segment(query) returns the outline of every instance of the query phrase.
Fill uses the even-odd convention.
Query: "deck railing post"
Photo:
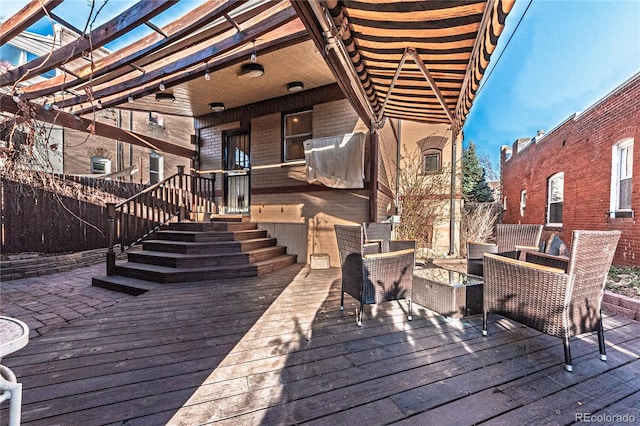
[[[179,189],[179,220],[184,221],[187,217],[187,211],[185,195],[184,188],[184,179],[185,177],[184,172],[185,166],[179,165],[176,167],[178,168],[179,182],[178,181]]]
[[[115,235],[116,228],[115,225],[115,203],[109,202],[106,203],[107,209],[107,243],[108,247],[107,254],[107,259],[106,272],[109,277],[115,274],[115,258],[116,256],[114,251]]]

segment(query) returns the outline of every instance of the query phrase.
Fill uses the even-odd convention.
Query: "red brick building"
[[[548,133],[539,132],[535,138],[517,139],[512,148],[502,147],[501,157],[504,215],[504,223],[544,223],[546,233],[556,232],[570,247],[572,231],[581,229],[602,230],[621,229],[622,234],[613,264],[620,266],[632,265],[640,267],[640,221],[636,214],[640,207],[640,149],[633,147],[640,139],[640,72],[583,112],[574,114]]]

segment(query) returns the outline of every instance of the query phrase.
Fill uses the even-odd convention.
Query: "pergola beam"
[[[157,150],[167,154],[171,154],[190,159],[197,155],[196,151],[147,136],[142,135],[123,129],[87,119],[61,111],[49,110],[43,106],[31,102],[27,102],[25,107],[31,110],[34,114],[33,118],[37,120],[71,129],[77,130],[86,133],[90,133],[107,138]],[[23,110],[9,95],[0,95],[0,110],[10,113],[15,115],[16,122],[24,121],[26,119],[23,115]]]
[[[22,96],[26,99],[32,99],[53,94],[67,87],[74,87],[86,83],[91,79],[95,80],[116,70],[130,66],[144,73],[144,69],[138,66],[134,62],[162,49],[192,33],[197,31],[210,22],[218,18],[223,14],[245,2],[246,0],[218,0],[205,3],[179,19],[164,27],[162,31],[167,34],[166,39],[157,33],[153,33],[134,43],[104,58],[97,61],[93,65],[89,64],[78,68],[72,72],[78,77],[70,82],[63,74],[39,83],[33,84],[24,89]],[[165,54],[172,53],[168,50]]]
[[[32,1],[11,17],[0,24],[0,47],[25,30],[44,16],[61,3],[62,3],[62,0],[32,0]]]
[[[82,55],[82,53],[102,46],[164,11],[176,3],[170,0],[142,0],[129,9],[91,32],[88,38],[83,38],[74,43],[70,43],[55,50],[49,55],[39,57],[23,65],[8,71],[0,76],[0,87],[12,85],[21,80],[46,72]]]
[[[426,66],[415,49],[412,48],[407,50],[418,66],[423,75],[428,82],[432,90],[447,116],[452,124],[454,124],[455,120],[453,112],[449,108],[444,97],[441,92],[435,81],[428,70]]]
[[[177,78],[188,69],[198,64],[204,64],[216,57],[229,52],[267,33],[284,25],[297,17],[295,11],[291,8],[285,8],[268,17],[258,16],[249,21],[250,26],[244,29],[242,33],[233,34],[213,45],[209,45],[191,54],[181,54],[171,62],[152,70],[148,70],[145,74],[117,83],[112,83],[102,88],[93,88],[93,98],[102,100],[103,106],[111,105],[106,97],[122,94],[128,95],[132,87],[139,88],[150,84],[155,87],[145,89],[155,93],[157,82],[160,78],[166,86],[173,84],[170,77],[175,74]],[[86,94],[77,99],[70,99],[57,103],[62,108],[85,103],[90,100]],[[79,114],[87,113],[93,109],[93,105],[83,105]]]

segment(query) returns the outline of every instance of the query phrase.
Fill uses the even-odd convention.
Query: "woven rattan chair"
[[[483,334],[487,335],[487,313],[497,313],[547,334],[563,339],[565,356],[565,369],[572,371],[570,348],[570,337],[589,332],[598,331],[599,348],[602,360],[606,362],[606,356],[601,314],[601,305],[605,283],[621,232],[617,231],[573,231],[571,253],[566,270],[521,261],[492,254],[484,254],[484,285]]]
[[[504,254],[516,252],[516,246],[523,247],[538,247],[543,229],[543,225],[523,224],[498,224],[496,227],[496,243],[478,242],[467,242],[467,274],[483,276],[483,257],[484,253],[500,253]]]
[[[410,239],[402,240],[392,239],[392,224],[390,223],[363,222],[363,228],[365,243],[366,244],[374,242],[379,243],[381,252],[386,253],[386,252],[395,251],[406,249],[416,249],[416,240],[408,240]]]
[[[412,320],[412,312],[411,295],[413,280],[413,273],[415,250],[410,249],[381,253],[367,254],[362,226],[334,225],[341,262],[342,280],[341,302],[340,309],[344,310],[344,296],[345,292],[360,302],[359,310],[355,313],[358,326],[362,326],[363,305],[366,305],[401,299],[408,299],[408,319]]]

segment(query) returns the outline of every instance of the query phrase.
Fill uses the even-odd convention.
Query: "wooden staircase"
[[[92,285],[131,294],[140,294],[160,284],[200,281],[226,278],[260,276],[292,264],[296,262],[296,256],[286,254],[286,247],[278,246],[275,238],[268,237],[267,231],[257,229],[257,224],[249,221],[249,216],[225,216],[214,216],[210,222],[178,222],[170,223],[167,228],[156,232],[152,238],[142,242],[142,250],[132,251],[127,254],[127,261],[115,263],[115,275],[93,278]]]

